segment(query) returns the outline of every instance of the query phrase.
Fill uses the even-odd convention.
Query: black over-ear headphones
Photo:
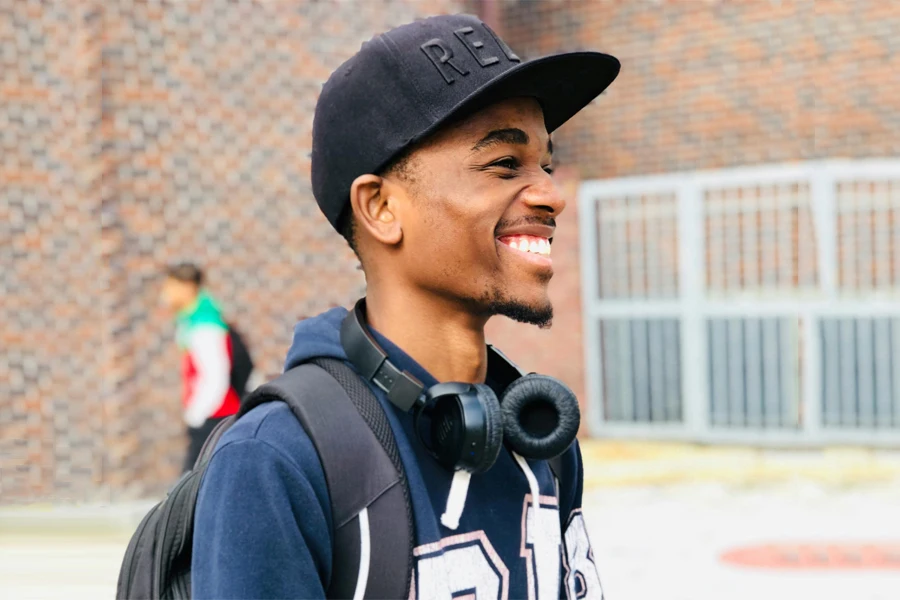
[[[525,374],[498,350],[488,345],[488,369],[503,383],[508,384],[499,401],[491,388],[483,384],[457,383],[440,383],[427,389],[417,378],[393,365],[368,330],[365,315],[365,301],[363,297],[345,318],[341,328],[341,343],[348,357],[361,375],[384,391],[391,403],[404,411],[414,411],[416,433],[424,443],[419,426],[419,417],[426,412],[430,418],[430,444],[425,444],[433,456],[445,467],[452,470],[462,469],[474,473],[483,473],[493,466],[505,441],[513,451],[526,458],[545,460],[562,454],[575,439],[580,423],[580,410],[574,393],[558,379],[538,374]]]

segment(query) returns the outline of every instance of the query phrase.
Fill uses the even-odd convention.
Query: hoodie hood
[[[333,358],[346,361],[347,357],[340,342],[340,330],[342,322],[348,311],[342,307],[338,307],[314,317],[302,320],[295,326],[292,343],[287,355],[285,365],[285,371],[311,358]]]

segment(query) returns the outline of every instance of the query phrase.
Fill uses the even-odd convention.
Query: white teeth
[[[548,239],[544,238],[532,238],[521,236],[516,238],[510,239],[506,242],[509,247],[520,251],[533,253],[545,256],[549,256],[551,252],[551,247]]]

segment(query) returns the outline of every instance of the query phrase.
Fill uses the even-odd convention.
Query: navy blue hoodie
[[[559,488],[546,462],[518,459],[504,447],[495,465],[487,473],[472,476],[458,527],[453,531],[440,523],[454,474],[439,466],[413,434],[413,418],[391,405],[379,388],[370,385],[386,410],[409,482],[416,537],[415,562],[410,598],[428,599],[474,594],[475,598],[599,598],[603,597],[581,513],[582,469],[577,442],[565,453]],[[274,402],[258,407],[239,420],[220,440],[203,479],[196,512],[191,584],[194,598],[323,598],[332,570],[330,505],[324,474],[311,441],[285,404]],[[297,324],[285,366],[286,370],[313,357],[332,357],[347,361],[338,336],[345,309],[334,309]],[[429,386],[438,382],[397,346],[373,331],[392,362]],[[538,511],[534,507],[532,489],[539,489]]]

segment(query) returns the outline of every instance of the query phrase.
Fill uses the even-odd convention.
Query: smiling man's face
[[[392,266],[404,270],[405,279],[414,287],[462,305],[475,314],[487,317],[499,314],[527,323],[548,325],[553,315],[547,288],[553,273],[550,245],[557,217],[566,205],[550,175],[552,149],[539,103],[531,98],[518,98],[497,103],[439,132],[412,153],[402,174],[385,174],[393,194],[403,196],[395,205],[402,225],[402,242],[393,249]]]

